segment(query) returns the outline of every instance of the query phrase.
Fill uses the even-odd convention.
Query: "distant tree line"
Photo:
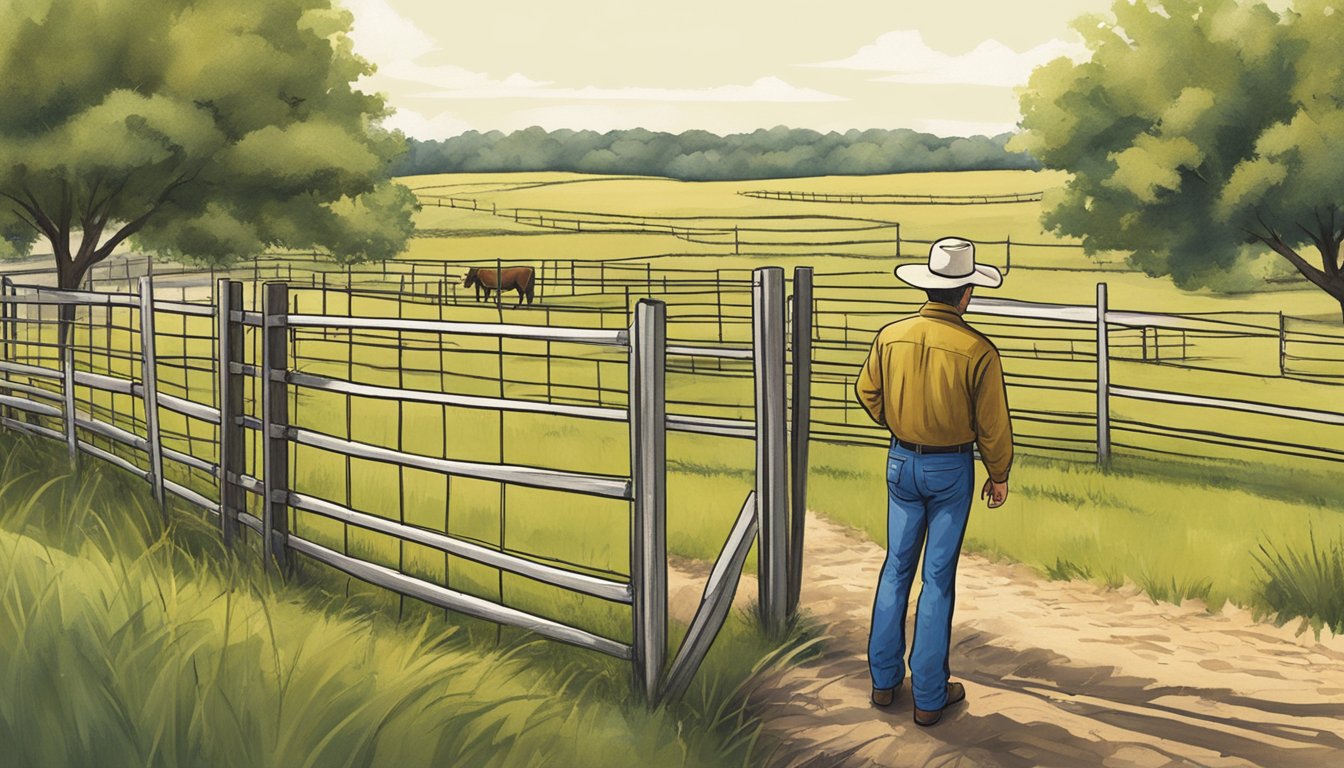
[[[1037,169],[1041,166],[1028,152],[1011,152],[1005,147],[1011,135],[944,138],[907,129],[877,129],[827,133],[783,127],[722,136],[698,129],[675,134],[636,129],[605,132],[563,130],[549,131],[534,127],[510,133],[473,131],[440,141],[409,140],[409,150],[393,166],[394,176],[459,172],[555,171],[659,176],[687,180],[729,180],[928,171]]]

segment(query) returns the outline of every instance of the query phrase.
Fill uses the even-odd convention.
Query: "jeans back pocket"
[[[926,489],[931,494],[938,494],[950,491],[967,481],[968,470],[965,466],[957,464],[955,465],[925,465],[922,469],[923,478]]]

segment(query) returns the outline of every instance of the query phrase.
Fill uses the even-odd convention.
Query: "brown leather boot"
[[[941,719],[943,712],[949,707],[965,699],[965,688],[960,682],[949,682],[947,688],[946,703],[942,708],[930,711],[923,710],[916,706],[914,710],[914,721],[917,725],[925,727],[937,724]]]
[[[900,682],[894,688],[884,689],[872,688],[872,703],[879,708],[886,708],[891,706],[894,702],[896,692],[902,687]]]

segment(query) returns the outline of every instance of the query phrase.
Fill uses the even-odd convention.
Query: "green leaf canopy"
[[[1047,167],[1071,171],[1071,181],[1049,207],[1043,223],[1054,232],[1081,238],[1089,251],[1129,250],[1134,263],[1152,275],[1169,275],[1184,288],[1204,286],[1244,264],[1237,258],[1248,242],[1266,245],[1296,267],[1307,279],[1344,303],[1339,250],[1344,236],[1344,63],[1338,44],[1344,37],[1344,1],[1298,0],[1281,15],[1260,2],[1237,0],[1116,0],[1111,17],[1089,16],[1074,22],[1092,55],[1082,64],[1060,59],[1037,70],[1021,94],[1025,131],[1011,146],[1030,151]],[[1310,261],[1299,250],[1309,245],[1319,253]]]
[[[37,234],[52,242],[63,286],[76,286],[85,271],[128,238],[149,252],[218,263],[256,255],[269,247],[313,248],[343,260],[383,259],[400,252],[412,230],[413,196],[388,178],[389,164],[403,148],[402,138],[379,128],[386,109],[382,99],[352,86],[371,66],[353,54],[347,34],[352,17],[326,0],[0,0],[0,150],[0,232],[10,250],[22,252]]]

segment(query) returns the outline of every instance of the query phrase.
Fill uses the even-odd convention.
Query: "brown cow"
[[[489,301],[492,290],[502,292],[516,289],[519,295],[518,306],[522,305],[524,297],[529,305],[533,303],[535,282],[533,267],[511,267],[500,269],[488,269],[472,267],[468,271],[463,283],[464,288],[476,287],[476,299],[481,300],[483,290],[485,300]]]

